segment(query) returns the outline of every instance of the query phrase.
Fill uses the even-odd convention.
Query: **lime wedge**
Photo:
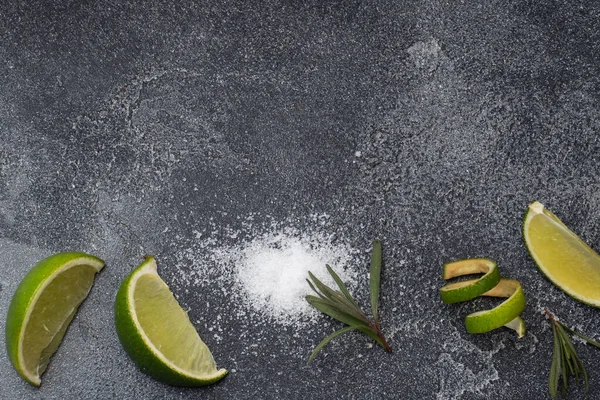
[[[547,278],[566,293],[579,301],[600,308],[600,256],[567,227],[551,212],[540,203],[536,201],[530,204],[523,221],[523,237],[527,248],[531,256],[538,267]]]
[[[158,275],[156,261],[152,256],[148,258],[124,280],[117,294],[115,305],[115,320],[118,336],[124,349],[141,370],[159,381],[175,386],[201,386],[217,382],[229,372],[224,369],[218,369],[210,351],[199,335],[190,321],[186,312],[182,309],[165,283]]]
[[[41,385],[41,376],[61,342],[63,337],[79,306],[87,296],[92,286],[95,274],[103,268],[105,262],[96,257],[81,252],[64,252],[45,258],[35,265],[24,277],[13,296],[9,307],[5,329],[6,335],[6,347],[9,358],[17,372],[28,382],[36,386]]]
[[[514,330],[513,326],[518,328],[518,322],[511,322],[521,314],[525,307],[525,297],[521,286],[519,282],[515,280],[502,278],[498,284],[490,290],[482,294],[483,296],[504,297],[509,298],[493,309],[480,311],[470,314],[465,317],[465,322],[466,328],[469,333],[484,333],[506,325]]]
[[[440,289],[440,293],[443,303],[450,304],[471,300],[481,295],[491,289],[498,284],[500,277],[499,271],[497,265],[493,260],[485,258],[474,258],[472,259],[465,259],[451,262],[444,264],[442,276],[445,280],[460,276],[481,273],[485,273],[481,278],[467,281],[454,282],[444,286]]]

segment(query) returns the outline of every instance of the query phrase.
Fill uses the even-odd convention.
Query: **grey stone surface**
[[[0,353],[0,399],[214,398],[478,399],[546,399],[552,333],[539,311],[542,306],[554,310],[566,322],[597,338],[600,333],[598,310],[573,301],[542,277],[529,257],[521,239],[520,222],[529,201],[536,199],[548,206],[595,249],[600,249],[600,70],[600,7],[593,1],[459,2],[433,1],[183,2],[41,1],[21,2],[6,0],[0,6],[0,332],[4,343],[4,319],[13,292],[26,271],[43,256],[69,249],[88,251],[108,261],[44,376],[40,390],[27,385],[13,371],[4,349]],[[328,215],[322,228],[358,249],[367,249],[374,236],[383,240],[382,323],[395,352],[388,355],[357,334],[331,343],[313,363],[306,363],[308,351],[337,325],[324,318],[298,330],[240,316],[217,280],[196,287],[182,275],[195,269],[190,255],[208,250],[196,240],[199,234],[213,238],[212,246],[236,243],[232,231],[251,236],[266,230],[272,221],[301,230],[316,229],[313,215]],[[145,254],[156,254],[162,273],[208,343],[219,365],[233,370],[221,383],[201,390],[166,387],[139,372],[121,349],[113,327],[113,300],[119,284]],[[462,320],[467,313],[494,304],[480,300],[459,306],[443,306],[438,295],[442,262],[475,255],[497,259],[503,275],[521,280],[527,295],[527,336],[519,340],[507,329],[476,336],[465,332]],[[590,374],[590,393],[573,384],[567,399],[600,398],[600,355],[595,348],[577,345]],[[364,285],[355,291],[364,304],[368,300]],[[243,227],[251,214],[254,229]],[[368,264],[366,252],[356,265]]]

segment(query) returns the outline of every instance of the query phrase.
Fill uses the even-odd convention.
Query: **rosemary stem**
[[[376,331],[377,335],[381,340],[384,346],[384,349],[387,351],[385,352],[391,353],[392,351],[391,347],[390,347],[385,338],[380,331]]]
[[[373,322],[369,321],[368,323],[373,332],[374,332],[381,341],[382,344],[386,352],[390,353],[393,351],[382,333],[378,322]]]

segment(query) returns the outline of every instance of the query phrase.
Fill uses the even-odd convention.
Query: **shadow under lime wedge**
[[[87,296],[93,284],[95,275],[104,267],[104,261],[96,257],[80,252],[62,252],[46,258],[37,263],[26,275],[18,286],[9,306],[6,323],[6,346],[9,358],[17,372],[28,382],[36,386],[41,385],[41,376],[48,364],[51,357],[59,346],[65,333],[79,306]]]
[[[530,204],[524,218],[523,225],[523,238],[529,253],[538,267],[549,280],[569,295],[582,302],[600,308],[600,256],[542,204],[536,201]]]
[[[123,281],[117,294],[115,305],[115,320],[118,336],[124,349],[141,370],[157,380],[175,386],[201,386],[214,383],[222,379],[229,372],[224,369],[218,369],[210,351],[199,335],[190,321],[186,312],[182,309],[164,281],[157,275],[157,266],[154,257],[147,257],[143,263],[139,266]]]

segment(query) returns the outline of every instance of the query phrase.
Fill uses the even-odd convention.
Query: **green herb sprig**
[[[577,353],[573,344],[567,332],[575,335],[592,345],[600,348],[600,344],[592,339],[573,330],[562,323],[550,312],[544,308],[544,313],[550,322],[553,330],[554,344],[553,359],[550,371],[548,386],[552,398],[556,398],[558,393],[559,379],[562,379],[562,396],[565,396],[568,386],[568,377],[574,375],[578,382],[580,375],[583,377],[586,393],[588,390],[588,376],[583,364]]]
[[[325,266],[340,290],[335,290],[324,284],[309,271],[310,280],[306,280],[317,296],[307,295],[306,300],[310,304],[323,313],[349,326],[333,333],[322,340],[314,349],[310,356],[309,361],[315,358],[317,354],[329,341],[342,334],[350,331],[357,330],[371,337],[388,352],[392,351],[381,331],[378,314],[378,304],[380,285],[382,254],[382,249],[380,240],[374,240],[370,266],[370,294],[372,314],[372,320],[368,318],[353,298],[342,281],[329,265]]]

